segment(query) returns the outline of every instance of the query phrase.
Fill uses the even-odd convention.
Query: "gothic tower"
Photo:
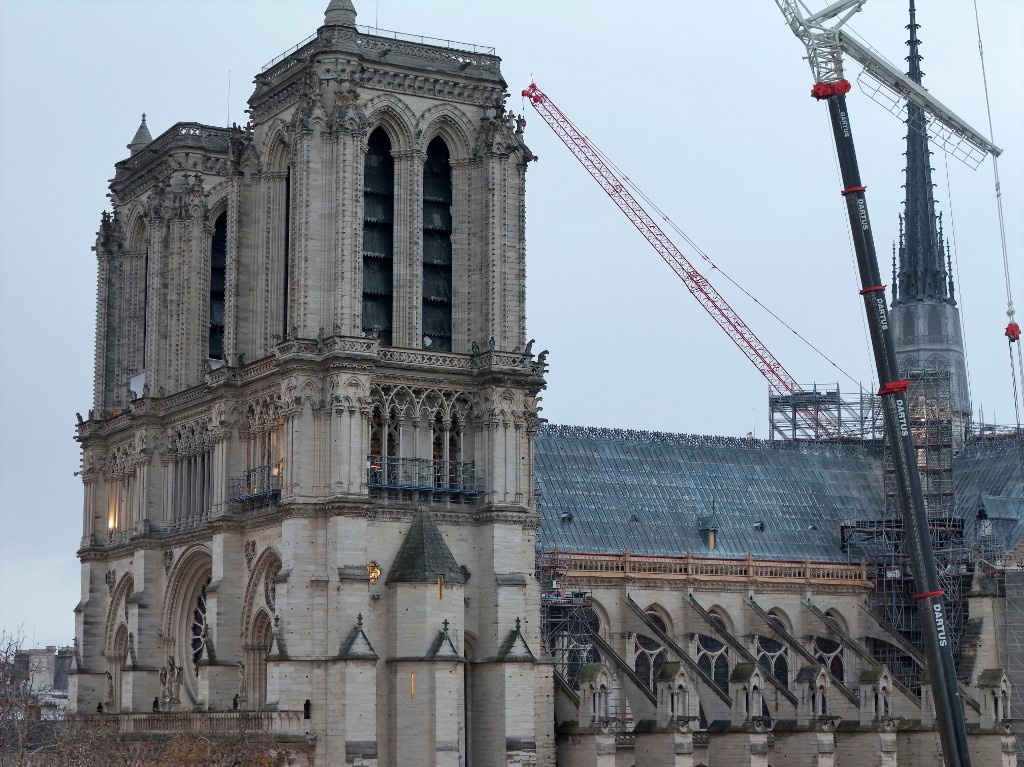
[[[505,111],[506,88],[493,50],[361,30],[351,0],[331,0],[316,35],[256,75],[248,126],[220,128],[184,121],[152,139],[144,119],[110,187],[113,210],[103,215],[95,247],[98,275],[94,408],[77,429],[83,453],[82,599],[76,610],[77,651],[70,699],[75,711],[119,716],[123,730],[159,731],[168,718],[131,719],[139,713],[175,714],[178,730],[201,732],[215,710],[261,712],[249,721],[317,765],[553,764],[552,673],[539,657],[538,594],[534,571],[533,437],[545,365],[524,336],[524,186],[529,153],[519,121]]]
[[[940,215],[936,216],[926,118],[920,106],[907,102],[905,209],[900,221],[900,238],[898,250],[898,269],[894,262],[892,319],[898,360],[902,371],[928,371],[948,373],[950,412],[953,420],[956,444],[961,444],[971,411],[961,324],[955,300],[948,245],[944,239]],[[910,0],[908,77],[918,84],[922,82],[920,45],[914,0]]]

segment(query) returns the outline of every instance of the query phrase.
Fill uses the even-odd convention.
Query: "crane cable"
[[[712,271],[716,271],[799,339],[858,387],[862,394],[867,393],[862,384],[766,305],[759,300],[723,270],[683,231],[675,223],[629,176],[588,137],[591,146],[606,164],[613,169],[632,191],[646,203],[650,209],[657,213],[671,229],[681,237],[710,267]]]
[[[1007,314],[1009,321],[1005,333],[1008,341],[1016,425],[1016,435],[1020,442],[1022,467],[1024,467],[1024,440],[1021,440],[1022,433],[1018,387],[1018,370],[1024,380],[1024,359],[1022,355],[1020,340],[1020,329],[1015,320],[1015,312],[1013,304],[1001,190],[998,168],[998,157],[992,155],[995,193],[996,198],[1007,304]],[[977,1],[973,1],[978,39],[979,56],[981,64],[990,140],[994,140],[994,133],[990,102]],[[1017,343],[1017,359],[1014,365],[1013,343]]]
[[[963,296],[955,227],[955,215],[952,185],[949,170],[949,153],[943,152],[946,187],[948,196],[950,220],[951,237],[947,238],[943,235],[944,244],[947,249],[946,253],[950,279],[955,277],[955,286],[957,290]],[[967,402],[973,403],[973,393],[971,389],[971,381],[970,356],[968,349],[967,313],[962,305],[960,310],[962,337],[964,349],[964,360],[967,382]],[[950,239],[952,243],[952,256],[950,259]]]

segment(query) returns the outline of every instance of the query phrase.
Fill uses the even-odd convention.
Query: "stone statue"
[[[169,702],[173,704],[180,704],[180,687],[182,679],[182,668],[177,666],[172,656],[168,656],[168,662],[166,672],[166,696]]]
[[[247,700],[247,691],[246,668],[245,664],[240,659],[237,663],[238,675],[238,684],[239,688],[238,697],[239,700]]]
[[[106,684],[106,695],[105,702],[109,705],[113,704],[114,700],[114,687],[111,672],[105,672]]]

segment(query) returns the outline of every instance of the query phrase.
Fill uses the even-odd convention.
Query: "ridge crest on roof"
[[[757,451],[771,451],[832,454],[861,454],[880,450],[882,443],[870,441],[847,443],[796,441],[781,441],[734,437],[615,428],[550,424],[542,424],[536,433],[539,438],[595,439],[605,441],[668,444],[697,448],[704,447],[738,449]]]

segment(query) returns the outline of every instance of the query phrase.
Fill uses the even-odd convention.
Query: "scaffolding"
[[[1013,729],[1016,736],[1018,755],[1024,752],[1024,570],[1020,570],[1020,565],[1011,565],[1003,571],[1005,595],[1006,669],[1011,685],[1011,709],[1009,717],[1013,722]]]
[[[591,593],[583,590],[562,591],[570,561],[570,556],[555,549],[550,551],[536,551],[536,576],[540,586],[542,651],[553,661],[555,669],[572,689],[579,690],[578,675],[583,666],[600,660],[590,636],[598,630],[598,621],[591,604]]]
[[[917,462],[940,584],[945,593],[946,616],[952,639],[954,658],[959,665],[968,613],[966,595],[969,590],[974,567],[964,535],[964,520],[956,515],[953,479],[953,450],[962,443],[965,426],[962,415],[952,410],[951,376],[948,370],[909,371],[908,413],[917,453]],[[896,478],[890,446],[886,440],[884,464],[884,511],[881,517],[858,521],[842,527],[842,543],[846,550],[857,544],[872,567],[875,585],[871,603],[877,616],[917,648],[922,649],[923,636],[914,594],[919,590],[915,586],[897,493]],[[878,660],[886,665],[897,679],[912,689],[919,689],[920,668],[901,650],[893,644],[874,642],[872,650]]]
[[[863,390],[857,393],[840,393],[837,382],[834,389],[814,383],[793,394],[769,396],[770,439],[787,441],[794,440],[863,440],[882,439],[884,432],[883,413],[878,396]],[[822,431],[822,424],[830,425],[827,433]]]

